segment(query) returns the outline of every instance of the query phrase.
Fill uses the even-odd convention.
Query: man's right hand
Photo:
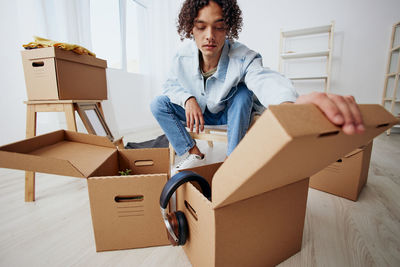
[[[196,133],[200,133],[198,132],[204,130],[204,120],[202,112],[195,98],[191,97],[186,101],[185,106],[185,111],[187,127],[190,129],[190,132],[194,132],[193,131],[194,126],[196,129]]]

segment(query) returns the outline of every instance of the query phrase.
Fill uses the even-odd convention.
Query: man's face
[[[201,51],[203,58],[207,58],[210,59],[215,58],[219,58],[223,47],[226,35],[226,28],[223,20],[222,11],[221,7],[211,0],[208,5],[199,10],[198,15],[194,21],[193,35],[197,46],[200,51]]]

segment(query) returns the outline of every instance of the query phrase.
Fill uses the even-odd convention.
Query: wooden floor
[[[24,203],[24,172],[0,168],[0,266],[158,266],[191,266],[182,248],[169,246],[96,253],[93,234],[86,180],[77,178],[41,174],[37,174],[36,203]],[[312,189],[309,192],[302,250],[278,266],[400,266],[400,134],[393,134],[390,136],[382,135],[375,139],[372,156],[368,182],[357,203]],[[222,144],[218,144],[212,149],[207,148],[205,143],[199,143],[207,153],[209,162],[223,160],[226,147]],[[139,141],[133,135],[124,141]]]

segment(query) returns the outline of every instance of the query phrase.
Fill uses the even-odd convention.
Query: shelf
[[[396,47],[394,47],[391,51],[393,52],[397,50],[400,50],[400,45]]]
[[[324,80],[328,78],[327,75],[313,75],[315,76],[309,75],[311,76],[297,76],[287,77],[291,80],[318,80],[322,79]]]
[[[396,103],[400,103],[400,99],[396,99],[391,97],[389,98],[384,98],[384,101],[394,101]]]
[[[324,33],[328,33],[331,31],[332,25],[324,25],[322,26],[314,27],[310,28],[298,29],[294,30],[282,31],[282,36],[285,37],[294,37],[298,36],[315,34]]]
[[[290,59],[301,58],[318,57],[328,56],[329,54],[329,50],[325,50],[325,51],[304,52],[300,53],[287,53],[281,54],[282,59]]]
[[[389,77],[396,76],[397,73],[390,73],[385,76]]]

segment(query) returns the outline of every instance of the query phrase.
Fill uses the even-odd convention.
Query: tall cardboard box
[[[372,141],[370,143],[354,150],[330,165],[316,174],[310,177],[310,187],[345,198],[355,201],[357,200],[361,192],[367,181],[372,148]]]
[[[309,177],[352,150],[370,142],[373,138],[398,121],[379,105],[360,105],[367,131],[361,135],[346,135],[336,126],[329,122],[318,108],[312,105],[282,105],[280,106],[271,106],[258,120],[223,164],[215,164],[191,169],[208,179],[211,185],[212,197],[211,202],[201,194],[195,184],[188,183],[178,188],[177,199],[178,209],[184,212],[188,222],[189,237],[183,248],[193,266],[274,266],[301,250]]]
[[[107,99],[107,89],[106,74],[105,70],[107,66],[107,61],[88,55],[80,55],[71,51],[66,51],[59,48],[51,47],[21,51],[28,99],[31,100],[103,100]]]
[[[159,197],[169,174],[169,152],[167,148],[124,150],[117,150],[111,142],[104,137],[61,130],[0,147],[0,167],[17,169],[76,177],[88,178],[88,187],[94,232],[97,251],[165,245],[170,244],[165,234],[165,229],[159,208]],[[117,176],[119,170],[132,169],[132,175],[126,176]]]

